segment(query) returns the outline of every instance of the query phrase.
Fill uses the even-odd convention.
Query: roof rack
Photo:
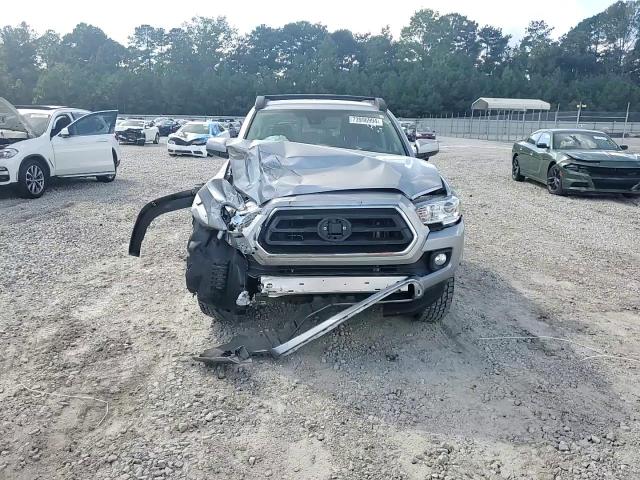
[[[49,110],[53,110],[63,108],[69,108],[67,107],[62,106],[42,105],[15,105],[14,108],[19,109],[30,109]]]
[[[264,108],[269,100],[311,100],[315,99],[320,100],[332,100],[355,101],[366,101],[371,102],[381,111],[386,111],[387,107],[386,102],[382,98],[370,96],[342,95],[325,94],[279,94],[273,95],[256,96],[255,109],[259,110]]]

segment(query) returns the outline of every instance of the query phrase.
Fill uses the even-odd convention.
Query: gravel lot
[[[319,341],[280,361],[265,359],[243,368],[212,369],[192,361],[189,357],[253,325],[251,319],[239,326],[212,324],[183,286],[185,247],[191,225],[187,210],[162,217],[151,226],[140,260],[126,256],[129,235],[138,211],[148,200],[201,183],[217,171],[220,160],[168,157],[164,146],[123,147],[124,157],[117,181],[108,185],[89,180],[58,181],[42,199],[27,201],[0,190],[0,479],[265,479],[485,479],[489,478],[564,479],[640,478],[640,360],[640,303],[640,200],[617,197],[552,197],[542,186],[510,180],[510,145],[473,140],[443,139],[441,153],[433,160],[461,194],[467,227],[467,246],[452,310],[442,325],[417,324],[398,318],[382,318],[377,311],[365,313]],[[280,314],[263,312],[258,323],[275,327],[284,320]],[[535,335],[567,339],[582,345],[554,340],[484,339]]]

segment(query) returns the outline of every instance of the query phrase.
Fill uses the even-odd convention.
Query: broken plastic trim
[[[358,314],[371,307],[385,298],[410,285],[414,286],[417,298],[423,295],[422,286],[416,278],[407,278],[373,294],[365,299],[351,306],[303,332],[298,334],[300,329],[307,319],[332,305],[328,305],[304,318],[300,323],[294,320],[288,322],[282,330],[270,335],[264,331],[254,336],[241,335],[234,338],[229,342],[205,351],[194,359],[209,365],[222,364],[237,364],[251,362],[251,356],[269,354],[275,358],[288,355],[314,340],[324,335]]]
[[[162,214],[191,207],[196,194],[203,185],[198,185],[192,189],[179,192],[156,199],[145,205],[139,213],[130,239],[129,250],[130,255],[138,257],[140,256],[141,245],[149,226],[154,219]]]

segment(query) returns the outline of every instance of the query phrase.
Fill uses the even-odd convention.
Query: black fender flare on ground
[[[141,245],[147,230],[152,221],[157,217],[163,214],[191,207],[198,191],[203,185],[199,185],[191,189],[179,192],[153,200],[144,206],[139,213],[132,232],[129,245],[129,255],[140,257]]]

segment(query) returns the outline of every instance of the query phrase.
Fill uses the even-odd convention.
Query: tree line
[[[167,30],[149,25],[138,25],[125,46],[111,39],[99,28],[82,22],[70,33],[61,35],[50,29],[40,35],[25,23],[0,29],[0,94],[15,104],[32,103],[65,104],[92,109],[117,108],[122,112],[156,114],[243,115],[259,93],[331,93],[382,96],[398,116],[418,116],[468,110],[471,102],[479,96],[540,98],[569,110],[580,100],[593,110],[625,110],[628,102],[640,106],[640,0],[617,2],[598,14],[581,21],[557,41],[545,20],[532,20],[520,41],[514,42],[497,27],[478,23],[458,13],[442,15],[428,8],[415,12],[396,40],[387,28],[376,34],[356,34],[344,29],[331,32],[323,25],[300,21],[275,28],[263,24],[242,36],[223,18],[196,17],[179,27]]]

